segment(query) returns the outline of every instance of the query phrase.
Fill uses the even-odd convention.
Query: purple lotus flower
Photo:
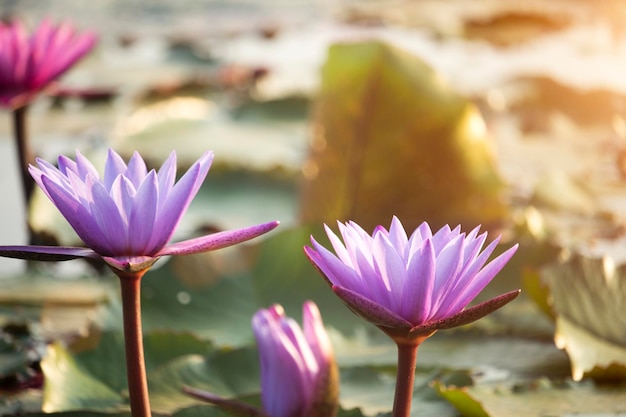
[[[259,349],[263,408],[266,414],[272,417],[307,417],[316,416],[331,417],[336,412],[337,402],[336,371],[330,341],[324,328],[318,308],[313,302],[306,302],[303,306],[303,331],[293,319],[286,317],[283,309],[279,304],[257,312],[252,321],[252,325]]]
[[[10,23],[0,23],[0,106],[12,108],[17,108],[29,103],[39,91],[61,75],[93,48],[96,42],[96,36],[90,32],[78,34],[71,24],[65,23],[55,26],[46,18],[29,38],[21,22],[17,21]]]
[[[36,160],[39,167],[30,166],[30,172],[36,182],[64,216],[88,248],[40,246],[0,246],[0,256],[38,260],[67,260],[81,257],[103,259],[120,279],[126,360],[130,408],[133,416],[151,416],[144,359],[141,323],[140,293],[142,277],[161,256],[188,254],[213,250],[236,244],[268,232],[277,226],[279,222],[270,222],[239,230],[222,232],[168,245],[176,227],[207,174],[213,159],[213,152],[206,152],[176,183],[176,157],[174,151],[158,171],[148,171],[144,161],[136,152],[127,164],[111,149],[108,154],[102,179],[92,164],[77,151],[75,161],[63,156],[58,157],[58,168],[40,159]]]
[[[433,234],[427,223],[423,223],[408,237],[400,221],[395,216],[388,231],[379,225],[371,236],[354,222],[338,225],[343,241],[325,225],[326,231],[335,253],[328,250],[311,237],[312,247],[305,247],[305,253],[325,277],[336,294],[355,312],[373,323],[395,338],[407,338],[428,337],[437,330],[469,323],[502,306],[516,297],[519,291],[508,293],[466,310],[466,306],[475,298],[505,265],[517,249],[517,244],[486,265],[499,240],[499,236],[481,251],[487,237],[487,232],[478,235],[480,228],[476,228],[468,234],[460,233],[460,227],[451,230],[447,225]]]
[[[84,248],[37,246],[0,246],[0,256],[46,260],[63,260],[81,257],[100,258],[119,271],[134,271],[147,268],[161,256],[188,254],[212,250],[232,245],[263,234],[276,227],[279,222],[271,222],[239,230],[222,232],[168,245],[177,225],[208,173],[213,157],[213,152],[207,152],[176,182],[176,156],[174,151],[157,172],[153,170],[148,172],[145,163],[138,153],[134,154],[127,165],[118,154],[110,150],[107,157],[102,179],[92,164],[77,151],[75,161],[62,155],[58,159],[58,168],[38,158],[38,167],[31,166],[30,171],[34,179],[70,224],[89,249]]]

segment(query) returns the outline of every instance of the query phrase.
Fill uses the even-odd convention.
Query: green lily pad
[[[251,345],[236,349],[213,350],[210,344],[185,333],[161,332],[149,334],[145,339],[146,364],[152,408],[155,413],[160,414],[185,412],[180,415],[223,415],[211,407],[198,407],[199,401],[182,393],[181,388],[187,386],[212,392],[225,397],[236,398],[260,407],[260,380],[257,349]],[[46,379],[43,408],[47,412],[56,412],[76,410],[87,410],[116,412],[128,408],[123,341],[121,333],[107,332],[96,336],[96,340],[85,339],[68,349],[58,344],[51,346],[42,364]],[[343,368],[341,372],[342,390],[340,402],[345,409],[360,408],[357,414],[370,416],[391,410],[395,383],[395,367],[363,367]],[[438,374],[427,371],[419,371],[416,380],[415,401],[421,411],[419,415],[434,416],[454,416],[453,409],[434,395],[428,383]],[[85,346],[93,342],[98,343],[89,350],[84,350]]]
[[[345,407],[357,407],[366,415],[384,415],[391,412],[395,388],[395,367],[380,368],[363,366],[343,369],[341,373],[341,404]],[[437,374],[419,371],[416,373],[411,415],[429,417],[456,417],[457,413],[451,406],[436,396],[429,384]]]
[[[209,390],[220,395],[229,396],[258,392],[258,369],[256,351],[251,349],[241,351],[215,350],[206,342],[184,333],[157,333],[146,335],[144,342],[146,364],[152,407],[155,412],[170,413],[198,403],[198,401],[182,393],[181,388],[185,385],[192,385],[197,388]],[[41,365],[46,379],[42,409],[47,412],[81,410],[114,411],[128,409],[128,402],[123,335],[117,332],[94,333],[93,335],[74,344],[69,350],[58,343],[51,346]]]
[[[123,396],[119,389],[115,389],[99,378],[94,378],[90,369],[86,368],[79,360],[71,355],[59,342],[50,346],[42,363],[42,369],[46,378],[49,382],[44,385],[44,401],[42,407],[43,411],[48,412],[86,409],[115,411],[123,400]],[[109,369],[116,365],[116,362],[105,362],[101,366]],[[123,358],[121,362],[118,357],[118,362],[124,363]],[[108,373],[114,375],[114,371]]]

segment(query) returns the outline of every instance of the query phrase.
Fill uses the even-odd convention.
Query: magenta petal
[[[75,172],[81,180],[85,180],[85,178],[89,175],[96,179],[99,179],[99,173],[90,161],[81,154],[80,152],[76,151],[76,155],[75,166],[76,167]]]
[[[176,154],[173,150],[162,165],[159,170],[157,175],[159,182],[158,186],[159,188],[159,198],[162,202],[166,199],[175,182],[176,176]]]
[[[402,296],[402,316],[406,318],[412,323],[421,323],[425,321],[430,314],[435,277],[436,263],[433,245],[431,239],[425,241],[423,248],[414,254],[409,263],[408,268],[408,277],[401,294]]]
[[[336,234],[325,224],[324,225],[325,231],[333,248],[335,252],[337,257],[345,264],[349,266],[353,266],[354,262],[351,256],[345,246]],[[313,243],[314,239],[311,235],[311,240]]]
[[[70,24],[53,25],[49,20],[43,20],[30,36],[27,36],[22,24],[18,21],[7,24],[0,24],[0,104],[7,107],[16,108],[27,104],[36,97],[37,93],[65,72],[95,45],[96,37],[90,33],[78,34]]]
[[[357,293],[341,286],[334,285],[332,288],[336,295],[356,314],[376,325],[393,328],[410,328],[414,326],[409,322],[380,304],[368,299]]]
[[[449,225],[445,225],[435,233],[432,237],[433,245],[435,249],[436,256],[438,256],[442,249],[455,237],[450,229]]]
[[[375,263],[379,267],[376,269],[380,279],[368,280],[378,287],[375,291],[376,298],[371,298],[399,314],[402,310],[402,298],[393,295],[402,293],[404,283],[407,279],[407,271],[405,263],[401,256],[385,234],[379,233],[374,236],[374,243],[372,249],[372,253]],[[373,269],[372,274],[375,273]]]
[[[408,238],[404,229],[399,219],[394,215],[388,233],[389,239],[392,243],[395,248],[402,248],[406,247],[408,242]],[[406,255],[402,253],[401,255]]]
[[[445,294],[445,299],[442,304],[446,306],[446,309],[441,309],[433,319],[440,319],[463,308],[474,297],[470,298],[463,306],[455,301],[462,297],[467,291],[471,287],[475,285],[477,275],[499,243],[500,238],[498,237],[491,242],[479,255],[469,259],[468,263],[460,273],[455,282]],[[488,283],[487,281],[475,294],[476,296]]]
[[[147,173],[147,168],[144,161],[141,157],[138,152],[134,151],[133,155],[128,163],[126,173],[125,171],[124,176],[130,180],[133,185],[135,189],[137,189],[142,180],[146,177]]]
[[[304,246],[304,252],[308,259],[311,263],[322,276],[327,283],[327,284],[331,286],[336,284],[336,279],[333,271],[328,268],[326,264],[326,260],[322,257],[320,253],[314,249],[308,246]],[[350,269],[337,260],[336,262],[343,268],[347,271]],[[311,239],[314,243],[316,243],[313,238],[312,236]]]
[[[220,232],[205,236],[168,245],[155,256],[176,255],[183,255],[214,250],[234,245],[251,239],[257,237],[270,231],[277,227],[281,223],[274,221],[237,230]]]
[[[162,248],[148,247],[148,245],[153,234],[158,234],[160,231],[154,228],[157,210],[158,190],[158,185],[155,171],[151,171],[139,186],[134,199],[134,203],[129,214],[128,229],[128,238],[131,249],[131,253],[142,253],[148,255],[152,255]]]
[[[479,230],[480,225],[474,229],[469,233],[465,239],[464,257],[463,261],[464,265],[468,265],[471,261],[477,257],[487,237],[487,233],[486,232],[477,237],[476,236]]]
[[[116,203],[100,182],[95,182],[91,187],[93,197],[93,201],[90,205],[92,218],[96,221],[102,233],[98,238],[103,242],[108,241],[109,251],[105,252],[99,252],[103,255],[112,255],[125,254],[129,247],[128,239],[129,241],[127,222],[123,217]]]
[[[308,380],[308,376],[298,349],[298,345],[286,335],[281,325],[287,318],[277,319],[269,312],[265,310],[259,310],[252,319],[252,327],[257,341],[260,358],[262,397],[263,409],[270,415],[283,417],[300,416],[306,403],[306,395],[310,392],[312,387]]]
[[[76,247],[46,246],[0,246],[0,256],[10,258],[41,261],[63,261],[81,258],[101,258],[92,249]]]
[[[70,224],[78,235],[83,241],[88,246],[98,253],[110,253],[111,249],[106,240],[103,240],[101,232],[98,226],[87,209],[81,205],[78,201],[63,188],[46,177],[42,177],[42,181],[52,200],[55,205]]]
[[[464,242],[463,236],[456,236],[450,241],[437,254],[437,245],[433,237],[433,247],[435,248],[436,258],[436,263],[437,267],[435,273],[435,281],[434,294],[442,295],[451,284],[451,282],[457,275],[462,265]]]
[[[123,174],[126,170],[126,165],[120,155],[116,153],[113,149],[109,149],[106,160],[105,165],[103,180],[104,185],[107,190],[111,190],[114,182],[119,175]]]
[[[158,211],[158,219],[154,227],[161,232],[154,234],[151,239],[149,245],[154,248],[160,248],[166,245],[171,238],[177,225],[205,178],[207,174],[211,164],[213,156],[213,152],[207,152],[188,170],[174,186],[167,195],[166,201],[161,202]]]
[[[78,175],[77,165],[75,161],[64,155],[60,155],[57,159],[58,169],[51,164],[39,158],[36,160],[41,169],[45,172],[48,177],[50,173],[55,173],[59,172],[66,176],[68,175],[68,172],[72,172]]]
[[[444,249],[439,252],[436,259],[435,284],[433,290],[431,304],[431,309],[429,318],[439,314],[439,311],[446,308],[444,303],[446,295],[455,282],[458,277],[458,273],[462,266],[464,243],[464,236],[456,236],[446,245]]]
[[[304,247],[305,252],[309,259],[316,267],[331,285],[339,285],[361,293],[367,292],[369,294],[368,289],[353,268],[343,263],[331,252],[321,245],[311,236],[311,241],[314,249],[307,246]]]
[[[448,307],[450,312],[463,308],[473,300],[489,283],[506,264],[517,250],[518,246],[517,244],[512,247],[493,260],[488,264],[474,277],[472,281],[463,291],[458,291],[456,300],[450,300]]]
[[[303,304],[303,332],[308,344],[316,358],[318,364],[326,363],[332,355],[332,347],[331,342],[325,330],[320,312],[316,304],[311,301],[308,301]]]

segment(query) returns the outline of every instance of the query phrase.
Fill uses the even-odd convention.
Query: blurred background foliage
[[[46,16],[99,32],[99,47],[32,106],[30,123],[34,149],[46,160],[77,150],[101,162],[109,145],[128,157],[137,149],[155,167],[175,148],[182,171],[207,149],[216,151],[214,166],[178,231],[175,239],[277,219],[281,228],[260,240],[218,252],[162,260],[143,280],[143,306],[148,372],[155,415],[220,417],[222,412],[181,394],[180,386],[187,385],[259,403],[258,364],[249,321],[257,309],[279,302],[298,319],[304,299],[318,303],[333,342],[341,370],[341,416],[360,417],[389,413],[393,395],[395,350],[375,329],[358,319],[339,302],[301,252],[312,233],[323,242],[322,223],[352,219],[369,229],[398,215],[408,228],[427,220],[436,227],[446,223],[503,234],[503,249],[518,241],[522,245],[512,261],[479,298],[522,287],[523,297],[474,325],[437,334],[419,350],[414,412],[418,416],[547,416],[581,414],[610,416],[625,412],[626,326],[623,319],[626,240],[626,77],[625,6],[621,0],[534,0],[518,4],[494,0],[244,1],[197,0],[182,2],[0,0],[1,17],[23,19],[31,27]],[[0,282],[0,415],[127,416],[128,400],[124,380],[117,282],[97,266],[77,262],[25,266],[2,259]],[[26,211],[19,203],[15,160],[8,113],[0,124],[1,245],[25,242]],[[42,195],[35,196],[28,220],[44,241],[54,244],[79,244],[76,236]]]

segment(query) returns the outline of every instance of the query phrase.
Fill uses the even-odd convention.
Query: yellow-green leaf
[[[377,41],[332,45],[322,73],[322,87],[315,104],[310,155],[303,169],[305,178],[301,202],[301,214],[306,221],[328,222],[351,219],[368,228],[389,222],[392,215],[398,215],[409,230],[427,219],[434,227],[447,223],[474,226],[479,223],[488,226],[500,223],[507,211],[501,199],[503,185],[495,170],[491,142],[478,110],[466,99],[448,87],[436,72],[415,56]]]

